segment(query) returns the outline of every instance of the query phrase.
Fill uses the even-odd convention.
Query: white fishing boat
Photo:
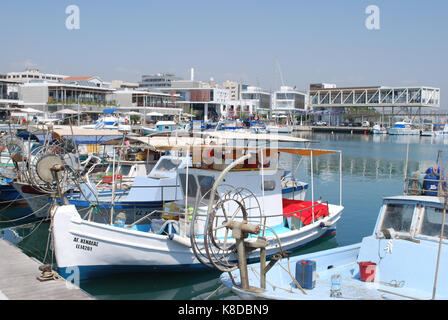
[[[53,234],[58,272],[64,276],[69,276],[75,269],[81,280],[88,278],[119,272],[162,270],[181,270],[194,269],[203,267],[204,260],[196,254],[204,255],[210,227],[230,219],[235,222],[243,216],[249,220],[264,223],[263,235],[268,243],[267,255],[273,255],[279,251],[276,239],[281,238],[284,250],[293,249],[324,235],[334,232],[335,224],[339,219],[343,210],[342,204],[331,204],[321,201],[307,201],[282,198],[282,179],[286,170],[276,167],[276,152],[270,149],[255,149],[241,148],[241,157],[234,157],[230,165],[221,162],[226,152],[219,153],[220,146],[214,146],[214,161],[210,162],[209,154],[210,146],[190,149],[193,156],[192,167],[187,167],[179,171],[182,192],[185,196],[182,200],[166,205],[162,211],[156,210],[131,224],[125,223],[126,217],[117,210],[109,223],[98,223],[82,217],[74,205],[55,206],[52,210]],[[224,230],[213,230],[220,239],[216,243],[222,251],[214,252],[216,256],[227,261],[236,261],[236,256],[227,250],[233,248],[232,241]],[[286,148],[277,151],[304,156],[316,156],[334,153],[334,151]],[[204,156],[198,161],[194,155],[198,152]],[[254,253],[250,258],[259,259],[258,255]],[[257,244],[258,240],[254,237],[252,241]],[[230,148],[230,155],[235,151]]]
[[[173,121],[157,121],[154,128],[146,127],[142,127],[143,136],[144,135],[149,135],[161,133],[172,133],[176,132],[181,133],[185,133],[189,132],[189,128],[190,128],[189,124],[180,125]]]
[[[408,122],[400,121],[395,123],[393,127],[387,129],[387,133],[390,135],[418,135],[420,134],[420,130],[410,123]]]
[[[293,130],[292,126],[284,125],[283,126],[279,125],[269,125],[267,126],[266,127],[266,131],[269,133],[289,133],[293,132]]]
[[[387,129],[385,127],[378,123],[376,123],[372,128],[372,133],[375,134],[387,134]]]

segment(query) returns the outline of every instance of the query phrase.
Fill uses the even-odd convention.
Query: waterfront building
[[[214,88],[210,87],[206,88],[190,88],[174,88],[161,90],[167,93],[178,96],[176,102],[178,106],[182,107],[185,112],[194,114],[197,120],[212,121],[218,121],[221,117],[223,111],[228,103],[230,94],[229,90],[220,88]]]
[[[241,98],[242,86],[244,86],[240,83],[233,81],[232,81],[226,80],[228,81],[223,82],[222,86],[224,89],[228,89],[230,92],[230,100],[240,100]]]
[[[51,74],[39,72],[41,71],[38,69],[27,68],[25,71],[21,72],[11,72],[7,73],[7,79],[9,80],[16,81],[24,83],[26,83],[37,80],[41,80],[51,82],[57,82],[62,80],[67,77],[67,75]]]
[[[281,86],[279,90],[274,92],[273,96],[272,113],[275,114],[292,114],[297,113],[304,112],[308,110],[307,99],[307,94],[303,92],[299,91],[294,88],[287,86]]]
[[[114,92],[114,89],[99,87],[98,83],[80,80],[71,82],[69,81],[55,83],[51,82],[31,82],[19,86],[18,94],[23,106],[31,107],[44,112],[54,112],[69,107],[82,112],[100,112],[105,108],[115,105],[115,101],[110,99],[110,94]]]
[[[156,74],[142,75],[142,80],[139,84],[141,88],[164,88],[171,87],[171,82],[175,80],[181,80],[183,79],[174,75],[176,74],[168,73],[158,73]]]
[[[100,77],[96,76],[73,76],[69,77],[66,77],[59,82],[73,84],[83,86],[90,86],[103,87],[107,88],[111,85],[110,84],[103,81]]]
[[[268,90],[253,86],[244,86],[245,89],[241,91],[240,95],[240,99],[236,100],[231,99],[227,104],[227,106],[224,106],[223,115],[227,118],[241,118],[251,117],[257,115],[264,117],[268,117],[271,109],[271,94]]]
[[[128,89],[115,90],[111,95],[112,100],[115,101],[118,109],[137,112],[141,113],[145,120],[149,114],[155,112],[161,114],[166,117],[172,117],[181,114],[183,109],[177,105],[176,99],[179,97],[174,94],[155,91],[132,89]]]
[[[202,81],[196,80],[174,80],[172,81],[171,82],[171,88],[179,89],[180,88],[208,88],[212,87],[210,84],[210,83]]]
[[[111,89],[138,89],[139,87],[139,83],[135,82],[128,82],[120,80],[112,80],[110,86]]]

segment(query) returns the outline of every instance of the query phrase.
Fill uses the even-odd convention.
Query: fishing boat
[[[257,149],[241,148],[242,156],[235,155],[236,148],[219,153],[219,149],[226,146],[214,146],[214,161],[210,162],[210,146],[188,147],[192,155],[192,165],[179,170],[180,188],[184,196],[182,200],[168,204],[161,210],[156,210],[132,223],[127,225],[125,215],[118,210],[108,223],[100,223],[91,221],[79,213],[75,206],[69,204],[54,206],[51,213],[53,224],[52,235],[54,240],[57,269],[62,276],[69,276],[75,269],[81,280],[113,273],[139,271],[200,269],[205,268],[203,256],[205,247],[209,242],[209,227],[220,224],[227,219],[235,220],[243,217],[249,220],[264,221],[265,228],[263,232],[269,245],[267,251],[268,256],[278,252],[277,238],[281,238],[285,249],[293,249],[326,234],[334,232],[335,223],[340,219],[343,208],[341,204],[329,204],[323,201],[307,201],[282,198],[282,178],[286,171],[277,167],[275,162],[276,152],[269,149]],[[230,251],[234,249],[234,242],[228,237],[228,233],[221,229],[215,232],[220,240],[213,242],[220,247],[213,255],[226,261],[237,261],[237,257]],[[293,155],[314,156],[335,153],[332,151],[292,148],[279,150]],[[229,165],[216,159],[223,159],[224,155],[234,155]],[[260,257],[256,253],[250,257],[256,260]],[[257,238],[253,238],[254,246],[258,243]]]
[[[16,190],[11,184],[13,181],[13,179],[5,177],[0,177],[0,202],[7,203],[5,202],[18,201],[23,200],[23,198]]]
[[[385,127],[378,123],[376,123],[372,128],[372,133],[375,134],[387,134],[387,129]]]
[[[167,133],[180,132],[184,133],[188,132],[190,126],[186,125],[178,125],[176,122],[172,121],[157,121],[154,128],[146,127],[142,127],[143,136],[144,135],[149,135],[163,133]]]
[[[270,125],[266,126],[266,131],[269,133],[291,133],[293,130],[292,126],[284,125],[285,126],[277,125]]]
[[[434,136],[440,136],[447,137],[448,135],[448,124],[445,124],[441,123],[439,124],[434,124],[434,128],[433,133],[434,131]]]
[[[366,299],[371,300],[407,299],[411,300],[424,299],[448,299],[448,274],[443,272],[448,266],[448,246],[446,241],[448,230],[445,219],[447,203],[446,182],[442,182],[439,167],[430,168],[424,173],[415,172],[410,179],[406,179],[404,195],[385,197],[380,208],[376,224],[371,235],[364,237],[360,243],[309,254],[274,260],[269,264],[270,268],[268,272],[264,264],[251,264],[244,270],[234,270],[230,273],[224,273],[219,277],[222,283],[243,299],[328,300]]]
[[[390,128],[387,129],[387,133],[390,135],[419,135],[421,131],[412,124],[408,122],[402,121],[398,121],[400,122],[395,122],[394,126]]]

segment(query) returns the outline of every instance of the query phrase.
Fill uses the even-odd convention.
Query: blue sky
[[[27,67],[36,67],[45,72],[72,75],[97,75],[106,80],[119,79],[138,82],[143,74],[169,71],[188,79],[191,66],[195,68],[196,79],[209,80],[211,76],[217,81],[234,80],[273,89],[281,85],[277,60],[280,65],[285,84],[304,89],[314,82],[331,82],[340,86],[381,85],[404,86],[421,85],[441,87],[442,106],[446,106],[443,92],[448,92],[447,61],[448,1],[376,0],[268,1],[264,0],[188,1],[145,1],[141,0],[127,1],[72,0],[45,1],[1,0],[0,23],[2,43],[0,72],[20,71]],[[80,30],[69,30],[64,26],[67,15],[64,11],[68,5],[77,5],[80,10]],[[365,26],[366,15],[365,10],[368,5],[377,5],[380,10],[380,30],[368,30]]]

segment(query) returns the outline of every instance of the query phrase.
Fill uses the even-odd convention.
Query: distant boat
[[[380,124],[375,124],[372,128],[372,133],[375,134],[387,134],[387,129],[383,126]]]
[[[440,123],[435,123],[433,124],[428,124],[424,125],[423,130],[422,130],[420,135],[423,136],[448,136],[448,127],[446,124]]]
[[[421,131],[417,128],[416,128],[410,123],[402,121],[400,121],[395,123],[393,127],[387,129],[387,133],[391,135],[419,135]]]
[[[442,136],[447,137],[448,135],[448,124],[435,124],[434,127],[434,135],[437,136]]]
[[[176,122],[172,121],[159,121],[155,124],[155,128],[146,127],[142,127],[143,136],[144,135],[149,135],[158,133],[171,132],[189,132],[190,125],[188,124],[182,125],[178,125]]]
[[[266,131],[269,133],[291,133],[293,130],[292,126],[285,126],[273,125],[269,125],[266,127]]]

